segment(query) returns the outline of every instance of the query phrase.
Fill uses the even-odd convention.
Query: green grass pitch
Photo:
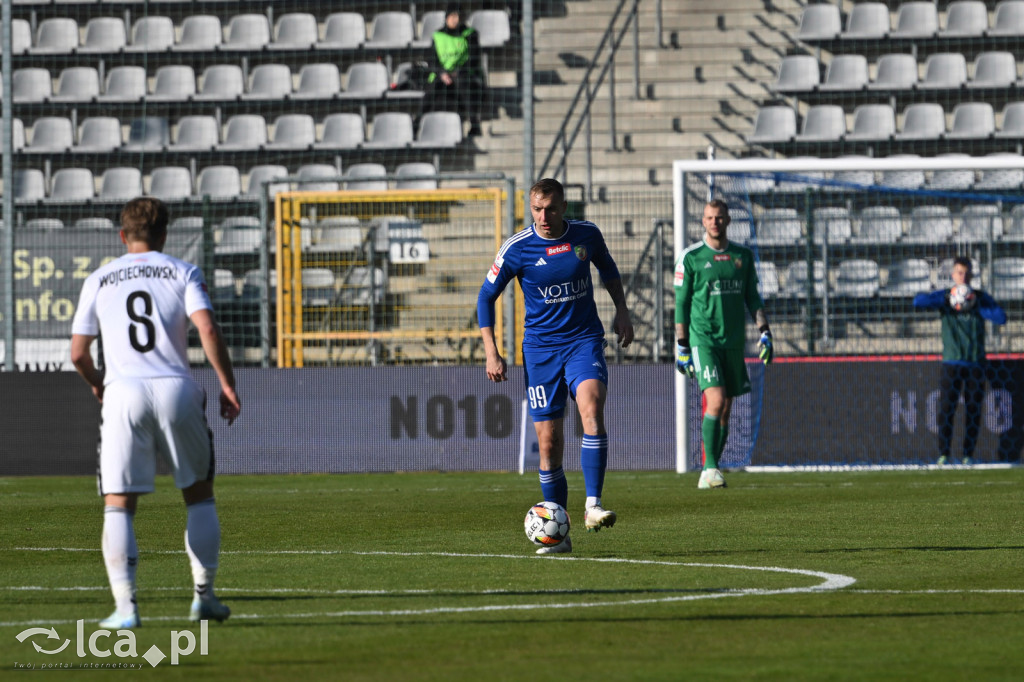
[[[220,477],[216,489],[223,536],[218,594],[234,611],[229,622],[209,624],[206,656],[197,651],[152,667],[140,656],[153,646],[169,656],[173,633],[201,635],[187,620],[191,578],[183,547],[184,510],[179,495],[165,476],[141,502],[135,525],[140,546],[139,599],[143,627],[135,632],[137,658],[78,656],[75,621],[83,619],[86,640],[113,607],[99,550],[102,506],[89,478],[0,478],[0,669],[5,680],[28,665],[76,666],[115,662],[141,665],[149,679],[361,680],[587,680],[1024,680],[1024,468],[1005,470],[976,470],[728,475],[728,490],[697,491],[695,474],[609,472],[604,501],[620,515],[616,527],[592,535],[582,531],[582,477],[570,474],[574,553],[568,558],[536,557],[521,528],[524,513],[541,495],[534,475],[462,473]],[[59,637],[17,636],[30,627],[52,628]],[[117,635],[96,640],[100,650],[113,650]],[[38,653],[33,644],[48,650],[75,639],[59,654]],[[79,672],[71,676],[109,679],[112,672]]]

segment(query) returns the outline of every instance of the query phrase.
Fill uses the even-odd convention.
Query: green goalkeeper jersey
[[[730,241],[724,250],[718,252],[702,241],[687,248],[676,262],[674,281],[676,296],[675,322],[687,325],[691,346],[704,346],[727,349],[743,349],[746,341],[746,309],[752,314],[764,306],[758,290],[758,283],[752,251]]]

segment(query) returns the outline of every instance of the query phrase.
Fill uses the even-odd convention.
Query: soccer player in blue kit
[[[486,373],[491,382],[507,381],[507,363],[498,351],[494,336],[495,301],[514,276],[519,279],[525,303],[525,329],[522,343],[529,410],[535,425],[540,452],[540,483],[544,499],[567,507],[568,487],[562,466],[564,450],[564,417],[568,394],[573,394],[585,429],[580,452],[586,490],[585,523],[588,532],[615,524],[616,513],[603,508],[601,498],[608,455],[608,440],[604,420],[608,373],[604,355],[605,333],[595,304],[590,265],[594,263],[615,306],[613,329],[622,348],[631,345],[633,329],[618,270],[596,225],[587,221],[564,219],[567,206],[563,186],[555,179],[541,179],[530,188],[529,201],[534,224],[510,237],[501,247],[478,296],[478,317],[486,355]],[[536,550],[539,555],[572,552],[570,537],[558,544]]]

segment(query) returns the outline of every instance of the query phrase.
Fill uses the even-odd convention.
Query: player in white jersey
[[[130,201],[122,210],[120,236],[128,253],[91,273],[84,283],[72,327],[71,360],[101,403],[99,490],[105,501],[102,551],[117,610],[99,625],[108,629],[136,628],[140,623],[136,599],[136,573],[138,552],[133,523],[139,495],[153,491],[157,455],[170,466],[187,508],[185,544],[196,588],[190,614],[192,620],[226,620],[231,611],[217,600],[213,587],[219,556],[220,530],[213,494],[214,461],[212,439],[205,416],[206,393],[191,377],[186,352],[189,319],[197,328],[203,349],[220,382],[220,415],[231,424],[241,411],[231,361],[214,317],[202,273],[197,266],[161,253],[167,238],[168,211],[158,199],[140,198]],[[97,369],[89,349],[98,335],[103,339],[104,370]]]

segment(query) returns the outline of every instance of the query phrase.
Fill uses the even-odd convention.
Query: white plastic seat
[[[426,113],[421,117],[416,138],[411,146],[415,148],[454,148],[463,141],[462,128],[462,122],[459,114],[452,112],[435,111]]]
[[[14,152],[21,151],[26,145],[25,131],[23,121],[19,118],[12,118],[12,125],[11,133],[12,141],[12,148]]]
[[[30,50],[30,54],[57,54],[74,52],[79,47],[79,28],[77,23],[74,19],[65,17],[50,17],[42,20],[38,26],[34,45]]]
[[[1019,300],[1024,299],[1024,258],[1010,256],[994,258],[992,264],[992,296],[998,300]]]
[[[222,255],[254,254],[258,252],[261,246],[263,238],[263,229],[257,225],[253,226],[240,225],[226,226],[222,223],[219,230],[220,239],[215,248],[215,254]]]
[[[1016,60],[1013,54],[1007,51],[990,51],[979,54],[974,63],[973,76],[967,84],[967,88],[1011,88],[1017,80],[1017,69]]]
[[[185,116],[178,120],[174,141],[169,147],[169,151],[208,151],[214,149],[219,142],[220,127],[215,117],[211,115],[191,115]]]
[[[340,216],[321,219],[314,230],[314,240],[309,249],[314,252],[335,252],[342,253],[359,251],[362,245],[363,234],[359,219],[353,216]]]
[[[869,72],[867,60],[865,55],[835,55],[827,66],[825,80],[820,85],[818,89],[822,91],[858,91],[867,87],[869,80]]]
[[[408,147],[414,140],[412,115],[402,112],[384,112],[376,115],[373,120],[371,128],[371,133],[367,141],[363,144],[363,148],[378,149],[398,149]]]
[[[1024,0],[1004,0],[996,5],[992,21],[991,27],[986,33],[990,36],[1024,36]]]
[[[130,66],[118,66],[111,69],[107,75],[105,91],[96,99],[101,102],[139,102],[146,96],[146,84],[147,78],[145,69],[140,66]]]
[[[99,200],[114,201],[129,200],[141,196],[143,192],[142,174],[138,168],[130,167],[116,167],[105,170],[100,181]]]
[[[839,191],[859,190],[853,187],[845,187],[844,184],[849,184],[861,186],[870,186],[876,183],[874,170],[860,170],[838,171],[833,174],[834,187]],[[845,155],[838,158],[846,160],[864,160],[870,158],[863,155]]]
[[[13,55],[20,55],[29,52],[32,46],[32,32],[30,23],[26,19],[16,18],[11,21],[11,51]],[[2,46],[2,40],[0,40],[0,46]]]
[[[838,5],[827,3],[806,5],[802,11],[797,38],[802,41],[812,41],[831,40],[837,38],[842,31],[841,17]]]
[[[12,75],[11,89],[13,101],[17,103],[33,103],[44,102],[53,95],[51,75],[47,69],[35,67],[16,69]]]
[[[223,268],[215,268],[212,286],[210,289],[210,295],[213,303],[224,303],[233,301],[237,296],[237,292],[234,275],[231,270]]]
[[[193,191],[191,170],[184,167],[165,166],[155,168],[151,174],[148,194],[164,201],[176,201],[191,198]]]
[[[342,99],[370,99],[383,97],[390,87],[388,68],[383,62],[361,62],[352,65],[346,70],[345,87],[338,97]]]
[[[422,177],[419,179],[413,179],[417,176],[428,176],[436,174],[437,170],[432,163],[426,162],[408,162],[399,165],[395,171],[395,175],[399,178],[396,182],[396,189],[438,189],[438,181],[435,179]]]
[[[445,13],[442,9],[424,12],[420,19],[417,39],[413,41],[413,47],[426,48],[433,46],[433,34],[445,26]]]
[[[929,189],[944,191],[962,191],[970,189],[974,184],[976,178],[974,170],[961,169],[933,170],[926,184]],[[960,158],[966,160],[971,157],[966,154],[955,153],[939,155],[939,158]]]
[[[237,114],[229,118],[225,126],[223,140],[217,147],[218,151],[234,151],[257,150],[267,143],[268,139],[266,120],[258,114]]]
[[[869,259],[853,259],[840,262],[838,268],[838,274],[834,291],[836,296],[855,298],[871,298],[878,295],[880,287],[880,270],[877,262]]]
[[[771,298],[778,295],[780,288],[779,278],[777,267],[774,262],[766,261],[755,261],[754,265],[758,280],[758,287],[760,295],[764,298]]]
[[[221,45],[220,49],[228,51],[244,51],[259,50],[269,45],[271,36],[269,21],[266,15],[262,14],[249,13],[232,16],[228,23],[226,31],[226,39]]]
[[[1017,154],[1007,153],[998,153],[990,155],[1005,157],[1020,161],[1019,167],[1004,169],[982,171],[975,185],[975,190],[1019,190],[1024,182],[1024,158]]]
[[[196,197],[208,196],[213,199],[227,199],[234,198],[241,194],[241,179],[239,170],[234,166],[225,165],[207,166],[199,172],[196,184]]]
[[[994,204],[973,204],[964,207],[959,213],[959,229],[956,234],[957,240],[971,242],[986,242],[990,236],[994,239],[1001,239],[1003,232],[1003,220],[999,207]]]
[[[992,105],[986,102],[965,102],[957,105],[954,110],[950,130],[946,135],[946,139],[987,139],[995,133],[995,118]]]
[[[767,144],[788,142],[795,137],[797,130],[795,113],[792,108],[784,106],[763,106],[757,112],[754,127],[752,134],[746,138],[747,144]]]
[[[924,69],[924,74],[917,86],[920,89],[954,89],[962,87],[966,84],[968,77],[966,59],[962,53],[937,53],[929,56],[925,62]]]
[[[807,55],[788,55],[783,57],[776,79],[772,87],[772,91],[784,93],[811,92],[817,88],[820,78],[818,61],[815,57]]]
[[[73,147],[72,151],[94,153],[110,152],[120,148],[123,142],[120,121],[115,117],[98,116],[83,119],[77,144]]]
[[[1000,138],[1024,138],[1024,102],[1012,102],[1007,104],[1002,113],[1002,123],[999,130],[995,133],[995,137]]]
[[[121,51],[127,44],[127,32],[123,19],[116,17],[95,17],[87,21],[81,45],[77,51],[81,53],[115,53]]]
[[[292,88],[291,73],[289,67],[284,64],[261,64],[252,70],[249,90],[243,95],[243,99],[250,100],[281,100],[290,96]]]
[[[876,63],[876,74],[874,80],[868,84],[868,90],[905,90],[912,89],[918,81],[918,65],[913,55],[907,54],[886,54],[879,57]]]
[[[940,33],[940,37],[951,38],[982,37],[988,28],[988,11],[984,2],[980,0],[958,0],[949,4],[946,9],[946,23],[944,28]]]
[[[324,38],[318,42],[316,47],[320,49],[358,49],[366,42],[367,34],[364,16],[358,12],[337,12],[329,15],[324,24]]]
[[[409,47],[415,39],[415,32],[414,23],[410,14],[406,12],[394,11],[386,11],[375,14],[370,31],[370,38],[364,46],[368,49],[397,49]]]
[[[774,192],[796,192],[803,193],[808,189],[816,189],[821,188],[826,177],[824,172],[807,170],[781,174],[775,178]],[[789,157],[793,160],[815,160],[819,157],[808,157]],[[764,190],[771,191],[771,187]]]
[[[903,123],[899,133],[894,136],[896,140],[939,140],[945,133],[945,113],[941,104],[931,103],[913,103],[906,108],[903,115]]]
[[[294,99],[330,99],[341,93],[341,77],[337,66],[332,63],[312,63],[303,65],[300,71],[298,84],[291,96]]]
[[[220,20],[216,15],[188,15],[182,20],[179,38],[173,49],[183,51],[212,51],[222,44],[223,38],[222,26]]]
[[[911,210],[909,230],[904,237],[904,242],[915,243],[940,244],[949,241],[953,235],[953,223],[949,207],[937,205],[916,206]]]
[[[926,175],[923,169],[906,169],[904,170],[889,170],[882,172],[878,184],[884,187],[902,189],[909,189],[914,190],[919,189],[924,186],[926,179]],[[919,159],[920,157],[915,154],[901,154],[888,157],[894,159]]]
[[[780,295],[789,298],[806,299],[808,287],[808,264],[804,261],[794,261],[787,266],[785,283]],[[813,280],[812,285],[813,289],[812,294],[815,298],[821,298],[825,292],[824,265],[822,261],[814,261],[812,267]]]
[[[892,107],[886,104],[865,104],[857,107],[854,112],[853,121],[850,132],[844,137],[848,141],[880,141],[889,139],[895,132],[895,116]]]
[[[92,200],[95,196],[95,182],[92,170],[85,168],[62,168],[54,171],[49,199],[53,201],[85,201]]]
[[[827,236],[827,240],[830,245],[838,245],[848,242],[853,236],[852,221],[848,209],[844,207],[820,207],[813,210],[814,226],[814,243],[819,244],[823,242],[823,238]]]
[[[321,139],[313,145],[318,149],[357,149],[365,140],[365,123],[359,114],[351,112],[329,114],[323,121]]]
[[[63,221],[58,218],[36,218],[25,221],[23,228],[27,230],[62,230],[65,226]]]
[[[386,175],[386,168],[380,163],[358,163],[348,167],[344,173],[346,190],[382,191],[388,189],[388,182],[384,179],[362,179],[366,178],[377,178]]]
[[[70,150],[74,143],[74,131],[70,118],[49,116],[37,118],[32,126],[32,134],[28,144],[23,151],[27,153],[60,153]]]
[[[312,116],[305,114],[286,114],[276,118],[273,125],[274,131],[270,142],[263,146],[265,150],[310,150],[316,141],[315,121]]]
[[[900,240],[902,233],[902,219],[899,209],[893,206],[869,206],[862,210],[860,216],[860,225],[858,233],[853,237],[852,242],[864,244],[893,244]]]
[[[342,302],[355,305],[369,305],[372,296],[373,301],[378,304],[382,302],[385,295],[387,280],[385,271],[380,268],[374,268],[371,275],[370,267],[358,266],[351,270],[346,281],[341,283],[340,297]]]
[[[180,65],[167,65],[159,68],[156,72],[153,89],[148,97],[149,101],[181,102],[188,101],[196,92],[196,78],[192,66]]]
[[[1003,240],[1008,241],[1017,242],[1024,241],[1024,204],[1015,204],[1010,210],[1008,225],[1004,226]]]
[[[889,38],[904,39],[920,39],[933,37],[937,34],[939,27],[937,7],[934,2],[919,1],[901,2],[898,8],[895,26],[889,34]]]
[[[310,13],[296,12],[281,15],[276,23],[273,42],[269,45],[270,49],[299,50],[309,50],[318,42],[318,27],[316,17]]]
[[[846,29],[841,35],[841,39],[863,40],[880,39],[886,36],[890,30],[890,18],[888,5],[880,2],[861,2],[853,5],[848,15]]]
[[[123,147],[123,151],[161,151],[170,143],[169,123],[165,117],[144,117],[134,119],[129,124],[128,140]]]
[[[335,285],[336,279],[333,271],[328,268],[317,268],[303,267],[302,272],[302,292],[303,306],[327,306],[333,302],[336,294]]]
[[[56,91],[50,99],[51,102],[89,102],[100,96],[100,78],[97,70],[92,67],[69,67],[62,70],[59,77]]]
[[[286,166],[273,164],[253,166],[248,173],[245,195],[260,197],[264,191],[272,200],[278,192],[288,190],[288,182],[271,182],[289,176]]]
[[[932,269],[928,262],[922,259],[907,259],[897,262],[890,266],[886,286],[880,290],[880,296],[887,297],[910,298],[919,293],[931,291],[933,287],[932,280]]]
[[[496,48],[505,46],[511,38],[511,30],[508,13],[504,10],[494,9],[483,9],[472,12],[466,23],[478,32],[480,48]]]
[[[846,122],[845,113],[841,105],[830,104],[820,104],[810,106],[803,120],[801,132],[795,139],[799,142],[837,142],[846,134]]]
[[[756,243],[760,246],[788,246],[800,243],[803,229],[802,222],[796,210],[791,208],[771,208],[764,211],[759,222],[756,237]]]
[[[167,16],[150,15],[142,17],[135,21],[132,30],[131,43],[124,48],[126,52],[154,53],[168,51],[174,46],[175,38],[175,31],[172,19]]]
[[[218,64],[207,67],[202,74],[200,91],[192,99],[196,101],[235,101],[244,94],[244,76],[240,66],[233,64]]]
[[[728,230],[728,235],[729,241],[745,245],[749,245],[753,244],[754,222],[749,211],[743,207],[737,206],[730,208],[730,224]],[[703,238],[703,228],[698,221],[695,221],[695,227],[699,232],[690,236],[697,239]]]
[[[241,298],[246,301],[259,302],[261,298],[263,290],[267,289],[271,303],[276,300],[277,274],[275,269],[269,270],[269,277],[265,277],[262,271],[258,269],[245,271],[243,278],[243,284]]]
[[[117,229],[112,219],[101,217],[86,217],[77,219],[72,226],[74,230],[100,230],[109,231]]]
[[[340,175],[339,169],[329,164],[307,164],[299,167],[296,176],[301,182],[296,183],[296,190],[303,191],[333,192],[340,190],[340,182],[334,179]],[[332,180],[324,180],[329,177]]]
[[[15,169],[13,173],[13,195],[15,202],[33,202],[43,200],[46,194],[45,178],[43,172],[37,169]]]

